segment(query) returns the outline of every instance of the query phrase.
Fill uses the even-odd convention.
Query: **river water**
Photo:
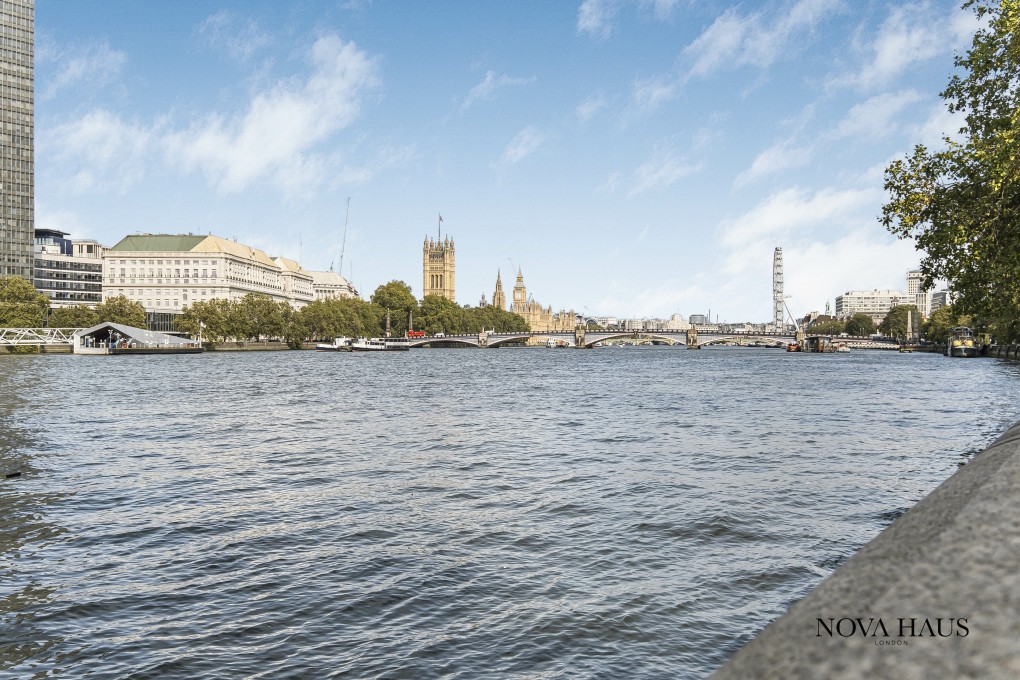
[[[0,471],[21,476],[0,480],[0,676],[180,677],[537,678],[703,677],[1020,417],[1020,366],[994,360],[952,360],[936,355],[860,351],[844,355],[808,355],[750,349],[688,350],[659,348],[432,350],[366,355],[281,352],[134,357],[0,356]]]

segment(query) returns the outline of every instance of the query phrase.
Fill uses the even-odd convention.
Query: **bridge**
[[[443,343],[484,348],[493,348],[510,343],[539,339],[550,339],[562,342],[566,346],[589,349],[599,343],[621,339],[643,339],[664,341],[670,344],[679,344],[695,350],[709,345],[733,342],[742,344],[755,343],[773,346],[783,346],[813,338],[829,338],[850,348],[865,349],[896,349],[899,345],[893,340],[877,340],[870,337],[817,335],[786,333],[701,331],[689,330],[627,331],[614,330],[592,331],[579,328],[571,331],[483,332],[470,334],[435,335],[409,339],[408,346],[415,347]]]
[[[73,335],[84,329],[78,328],[0,328],[0,347],[37,346],[55,346],[64,345],[69,346],[74,344]]]

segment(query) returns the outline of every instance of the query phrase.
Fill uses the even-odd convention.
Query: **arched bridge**
[[[626,338],[644,338],[682,345],[692,349],[725,342],[758,343],[781,346],[806,338],[830,336],[797,335],[793,333],[738,332],[676,330],[646,331],[620,331],[614,330],[592,331],[577,329],[572,331],[484,332],[472,334],[437,335],[411,339],[407,342],[412,348],[441,343],[445,343],[486,348],[492,348],[509,343],[538,339],[552,339],[570,347],[589,348],[597,343]],[[877,341],[869,337],[841,336],[832,340],[856,348],[897,348],[895,341]]]

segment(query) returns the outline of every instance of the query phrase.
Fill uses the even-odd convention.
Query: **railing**
[[[76,328],[0,328],[0,346],[29,346],[52,345],[70,345],[74,343],[73,334],[84,329]]]

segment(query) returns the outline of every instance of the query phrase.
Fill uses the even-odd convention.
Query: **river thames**
[[[777,350],[652,348],[431,350],[366,355],[266,352],[140,357],[0,356],[0,471],[13,477],[0,480],[0,676],[90,675],[94,677],[605,678],[703,677],[1020,417],[1020,366],[992,359],[952,360],[939,355],[862,351],[841,355],[788,354]]]

